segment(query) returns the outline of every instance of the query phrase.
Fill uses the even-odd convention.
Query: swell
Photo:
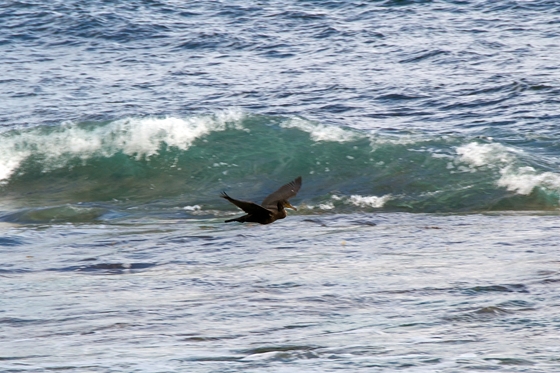
[[[464,212],[492,210],[556,210],[559,204],[560,174],[554,170],[558,150],[553,147],[537,152],[531,147],[554,143],[541,138],[534,142],[524,141],[507,142],[489,138],[396,131],[389,132],[367,131],[325,125],[297,117],[249,115],[234,110],[211,115],[155,118],[127,118],[113,121],[89,123],[69,123],[1,133],[0,166],[1,195],[4,220],[24,221],[31,216],[46,216],[39,219],[79,221],[126,215],[139,211],[149,215],[198,216],[216,216],[232,212],[232,208],[218,197],[222,189],[238,198],[260,201],[272,190],[299,175],[303,176],[304,186],[295,201],[303,214],[367,211]]]

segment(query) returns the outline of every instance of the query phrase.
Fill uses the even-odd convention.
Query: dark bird
[[[237,221],[242,223],[247,222],[256,222],[262,224],[269,224],[279,219],[284,219],[287,215],[285,208],[297,209],[290,204],[288,200],[296,195],[301,187],[302,181],[301,176],[285,185],[284,185],[264,199],[261,205],[252,202],[233,199],[223,192],[221,196],[241,209],[247,214],[237,218],[224,221],[227,222]]]

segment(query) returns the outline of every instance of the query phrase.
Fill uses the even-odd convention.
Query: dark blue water
[[[455,372],[459,371],[544,372],[559,370],[555,287],[558,275],[557,218],[560,205],[560,42],[560,4],[556,1],[204,1],[21,1],[0,3],[0,284],[5,297],[0,308],[0,367],[7,372],[77,371],[295,372],[362,371]],[[260,201],[270,192],[301,174],[304,187],[292,201],[299,209],[271,226],[224,224],[223,220],[240,212],[218,196],[223,189],[236,198]]]
[[[108,3],[93,1],[52,2],[14,1],[1,6],[2,33],[3,101],[2,124],[7,127],[58,124],[65,121],[112,120],[129,116],[157,115],[186,116],[234,107],[265,115],[297,115],[326,124],[344,125],[369,129],[412,129],[439,133],[458,132],[499,136],[501,141],[525,131],[555,135],[554,124],[559,113],[557,60],[558,12],[556,1],[461,2],[457,1],[400,1],[342,2],[320,1],[254,3],[245,1],[225,2],[128,1]]]

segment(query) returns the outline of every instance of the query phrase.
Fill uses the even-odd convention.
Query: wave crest
[[[492,210],[557,209],[559,205],[560,176],[535,154],[530,154],[515,146],[458,136],[437,136],[372,132],[318,124],[304,119],[251,115],[233,110],[210,115],[201,115],[182,118],[129,118],[101,123],[66,123],[58,127],[44,127],[0,133],[0,170],[4,207],[15,201],[27,208],[32,200],[40,209],[55,203],[64,206],[84,203],[106,209],[143,209],[146,205],[193,216],[211,216],[230,209],[217,197],[222,190],[237,190],[236,197],[260,201],[275,188],[299,175],[304,177],[304,185],[295,202],[304,206],[300,213],[329,213],[363,211],[447,212]]]
[[[23,131],[4,132],[0,136],[3,145],[0,151],[0,182],[5,183],[15,173],[25,160],[32,158],[40,159],[43,172],[66,166],[71,159],[79,159],[83,161],[95,157],[110,157],[120,153],[134,157],[138,160],[156,155],[163,146],[172,147],[185,151],[192,145],[194,141],[213,132],[225,130],[229,128],[242,129],[241,123],[243,115],[240,111],[230,110],[210,116],[197,116],[186,118],[127,118],[102,124],[89,125],[67,122],[58,127],[41,127]]]

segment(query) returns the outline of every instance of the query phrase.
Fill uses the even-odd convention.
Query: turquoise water
[[[559,372],[558,221],[560,194],[558,2],[554,1],[290,1],[186,1],[160,0],[100,1],[48,1],[20,0],[0,3],[0,293],[0,371],[5,372],[384,372]],[[304,181],[287,218],[266,226],[223,222],[242,213],[219,196],[223,190],[234,198],[257,201],[299,175]]]
[[[59,126],[6,131],[1,135],[4,146],[3,197],[8,207],[2,219],[9,222],[90,221],[110,221],[137,217],[137,209],[142,214],[170,218],[225,216],[232,208],[217,197],[222,189],[245,199],[255,198],[258,203],[272,190],[299,175],[303,175],[305,187],[299,195],[300,215],[385,211],[432,212],[531,211],[558,211],[560,174],[556,172],[552,157],[538,147],[544,142],[553,143],[556,139],[543,137],[537,141],[497,141],[493,138],[455,134],[438,134],[415,131],[363,130],[325,125],[297,117],[276,117],[246,114],[239,111],[228,111],[211,116],[130,118],[100,123],[69,123]]]

